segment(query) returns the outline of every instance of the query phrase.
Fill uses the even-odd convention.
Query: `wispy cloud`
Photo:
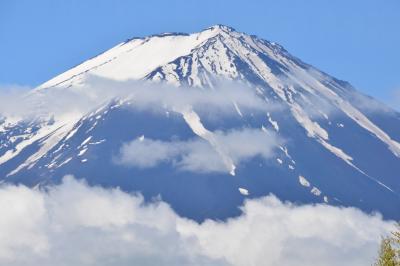
[[[146,168],[154,167],[161,163],[169,163],[177,167],[182,170],[200,172],[225,172],[230,170],[226,165],[218,152],[206,141],[200,138],[183,141],[176,140],[166,141],[154,140],[141,137],[123,145],[120,150],[119,154],[114,159],[116,163],[131,167]],[[223,153],[227,155],[237,165],[256,156],[266,159],[270,158],[274,153],[274,149],[284,141],[271,132],[265,132],[260,129],[251,129],[245,128],[238,130],[232,130],[227,132],[217,131],[213,133],[216,141],[222,149],[224,149]]]
[[[23,118],[36,116],[51,115],[58,117],[68,114],[84,114],[113,99],[122,99],[130,102],[133,109],[141,111],[158,111],[166,109],[179,112],[189,107],[205,114],[211,111],[220,115],[229,115],[236,114],[235,104],[240,107],[243,112],[247,110],[257,111],[277,109],[279,106],[267,103],[255,94],[255,90],[242,83],[222,81],[214,88],[206,89],[187,87],[178,87],[160,83],[137,81],[115,81],[90,75],[82,84],[64,88],[53,88],[33,91],[28,88],[22,90],[12,86],[5,90],[0,90],[0,113],[4,116],[19,116]]]
[[[396,88],[391,91],[391,95],[390,99],[389,104],[399,112],[400,112],[400,87],[399,87],[397,88]]]
[[[361,110],[366,112],[377,113],[393,112],[393,109],[389,108],[389,105],[385,105],[385,104],[367,95],[354,91],[349,91],[348,94],[349,99],[347,100],[357,108]]]
[[[369,216],[354,208],[341,208],[325,205],[311,205],[299,206],[282,202],[273,196],[247,201],[242,208],[243,214],[225,222],[208,220],[201,224],[178,216],[166,203],[158,201],[148,204],[143,204],[143,198],[138,195],[127,194],[117,189],[106,189],[98,187],[91,187],[68,176],[62,184],[43,191],[22,186],[4,185],[0,187],[0,265],[44,266],[57,265],[61,266],[106,265],[300,265],[371,265],[375,256],[381,236],[393,229],[393,223],[383,221],[379,215]]]
[[[321,72],[313,68],[306,69],[308,70],[295,71],[295,75],[280,75],[279,78],[286,87],[293,88],[296,92],[292,95],[307,113],[311,117],[316,118],[320,118],[326,115],[333,117],[338,115],[342,115],[340,108],[338,108],[336,103],[338,99],[335,95],[339,95],[341,99],[347,101],[357,108],[365,112],[376,113],[393,112],[393,110],[383,103],[361,92],[356,90],[352,86],[342,85],[338,86],[336,81],[332,78]],[[394,105],[389,102],[389,105]]]

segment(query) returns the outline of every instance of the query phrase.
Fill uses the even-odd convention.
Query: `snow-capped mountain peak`
[[[220,34],[227,34],[234,29],[220,25],[216,25],[198,33],[190,34],[173,33],[152,35],[152,36],[141,38],[134,38],[119,44],[111,49],[71,69],[41,85],[39,88],[47,88],[57,86],[67,86],[71,84],[75,84],[87,74],[98,75],[104,77],[118,80],[137,79],[143,79],[150,73],[157,68],[171,62],[177,58],[183,56],[190,54],[192,50],[201,45],[208,40]]]
[[[224,217],[236,212],[235,208],[243,199],[243,195],[257,197],[272,192],[285,199],[304,202],[320,202],[358,206],[366,210],[378,210],[390,217],[399,217],[400,187],[397,174],[400,170],[400,114],[363,95],[346,83],[328,75],[294,57],[280,45],[223,25],[216,25],[196,33],[168,33],[127,40],[46,82],[30,93],[30,97],[54,99],[45,95],[72,95],[76,101],[84,97],[97,104],[92,109],[43,120],[39,123],[5,120],[0,124],[0,173],[8,179],[33,185],[60,180],[63,174],[85,175],[95,183],[122,186],[128,190],[139,190],[147,196],[163,195],[174,208],[186,215],[201,219],[216,215]],[[125,168],[115,162],[117,155],[132,146],[134,168]],[[210,208],[210,213],[192,214],[186,202],[176,200],[175,192],[182,198],[193,200],[198,208]],[[133,97],[122,97],[114,87],[130,88],[132,81],[139,82],[145,89],[132,89]],[[105,82],[112,92],[94,90],[88,85],[93,76]],[[136,104],[147,110],[157,104],[163,108],[162,115],[131,110]],[[198,102],[208,105],[208,112],[199,113]],[[246,94],[235,93],[234,86],[245,87]],[[168,92],[155,88],[157,84],[168,84]],[[222,206],[230,205],[226,214],[216,212]],[[226,107],[232,115],[226,116],[219,114]],[[138,161],[138,157],[151,158],[152,162]],[[157,148],[156,156],[144,152]],[[270,141],[275,143],[275,154],[270,149]],[[200,189],[205,196],[194,193],[195,189]],[[189,187],[174,191],[183,184]],[[221,86],[221,81],[229,81],[228,85]],[[389,201],[394,202],[389,207],[383,203]],[[144,175],[153,182],[142,180]],[[133,176],[133,180],[119,179]],[[380,195],[377,201],[373,195]],[[111,180],[109,175],[117,176]]]
[[[224,63],[223,68],[207,69],[211,74],[220,74],[226,77],[235,77],[239,74],[231,71],[231,76],[224,73],[230,71],[230,66],[236,64],[231,60],[246,58],[249,53],[259,53],[272,55],[284,50],[278,45],[236,31],[230,27],[222,25],[215,25],[197,33],[189,34],[176,33],[160,34],[142,38],[134,38],[119,44],[113,48],[69,70],[41,85],[39,88],[60,87],[67,87],[73,84],[79,84],[80,80],[84,79],[86,75],[95,75],[116,80],[143,79],[154,76],[154,72],[163,67],[168,68],[175,61],[192,56],[195,61],[201,57],[203,64],[205,59],[221,60],[220,64]],[[212,55],[210,49],[217,49]],[[212,62],[206,62],[205,65],[212,65]],[[205,53],[207,58],[202,57]],[[208,54],[213,57],[207,57]]]

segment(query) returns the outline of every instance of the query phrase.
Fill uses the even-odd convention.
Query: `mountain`
[[[23,99],[29,102],[33,98],[35,114],[27,117],[3,114],[0,123],[0,175],[2,182],[22,183],[31,186],[42,186],[60,182],[63,176],[70,174],[87,180],[88,184],[119,188],[131,192],[140,192],[149,202],[160,196],[179,214],[199,221],[209,218],[224,219],[240,214],[239,207],[246,198],[256,198],[272,193],[280,198],[297,204],[318,203],[356,207],[368,212],[380,212],[387,219],[400,219],[400,114],[381,103],[355,90],[349,83],[336,79],[293,56],[281,46],[223,25],[215,25],[196,34],[168,33],[141,38],[133,38],[59,75],[24,95]],[[96,99],[77,111],[69,107],[83,98]],[[54,100],[58,114],[54,115],[48,110]],[[56,106],[69,111],[65,116]]]

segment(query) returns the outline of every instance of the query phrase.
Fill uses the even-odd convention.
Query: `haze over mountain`
[[[31,187],[59,183],[67,173],[86,180],[89,184],[120,188],[128,192],[141,192],[147,201],[159,196],[180,215],[200,221],[208,218],[223,219],[238,215],[244,199],[262,197],[272,193],[280,199],[298,203],[322,203],[360,208],[366,212],[380,212],[387,219],[400,219],[400,114],[377,101],[356,91],[349,83],[337,79],[301,61],[279,45],[222,25],[217,25],[196,33],[168,33],[141,38],[133,38],[59,75],[24,95],[2,97],[0,131],[0,176],[3,182],[22,183]],[[18,106],[10,102],[9,97],[18,97]]]

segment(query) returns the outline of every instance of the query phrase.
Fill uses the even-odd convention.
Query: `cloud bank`
[[[83,115],[114,99],[120,99],[131,103],[130,108],[140,111],[162,111],[166,109],[179,112],[191,108],[204,114],[211,113],[215,114],[228,115],[236,114],[235,105],[239,107],[242,111],[251,110],[259,111],[277,109],[279,105],[268,104],[261,98],[255,94],[255,90],[242,83],[222,81],[214,88],[205,89],[189,87],[180,87],[159,83],[130,80],[126,81],[116,81],[94,76],[88,76],[83,83],[67,87],[33,90],[29,88],[20,88],[16,86],[10,86],[0,90],[0,114],[7,117],[20,117],[21,119],[51,116],[62,119],[66,115]]]
[[[206,140],[199,138],[183,141],[176,140],[164,141],[148,139],[143,136],[132,141],[122,145],[118,154],[114,159],[115,162],[122,165],[141,168],[150,168],[162,163],[169,163],[181,170],[197,172],[229,172],[230,168],[226,164],[223,157]],[[257,156],[268,159],[274,155],[274,149],[283,142],[279,137],[271,132],[265,132],[259,129],[251,129],[246,128],[238,130],[233,130],[226,132],[219,131],[213,132],[214,139],[222,149],[223,154],[229,157],[234,164],[238,165],[247,160]]]
[[[370,265],[373,261],[382,235],[393,229],[393,223],[383,221],[379,215],[369,216],[354,208],[339,208],[326,205],[311,205],[299,206],[282,202],[273,196],[248,201],[242,206],[243,214],[226,222],[209,220],[201,224],[178,216],[166,203],[160,201],[144,204],[143,199],[140,195],[127,194],[117,189],[106,189],[98,187],[91,187],[70,177],[66,177],[61,185],[50,187],[46,191],[19,186],[3,184],[0,188],[0,265],[44,266],[129,265],[316,265]]]

